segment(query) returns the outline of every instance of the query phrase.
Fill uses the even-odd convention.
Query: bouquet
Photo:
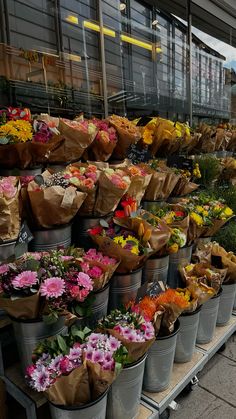
[[[136,143],[140,140],[141,136],[140,132],[139,127],[137,127],[125,117],[121,117],[116,115],[112,115],[112,116],[108,118],[110,125],[115,128],[118,136],[118,141],[115,149],[113,153],[113,158],[122,160],[122,159],[126,158],[128,150],[131,145]]]
[[[89,147],[96,137],[97,131],[96,125],[89,121],[85,120],[73,121],[66,119],[59,119],[59,123],[58,128],[60,135],[54,135],[50,142],[55,143],[55,147],[50,153],[47,160],[51,163],[60,163],[74,161],[79,160],[87,148]]]
[[[18,120],[9,120],[4,124],[0,126],[0,166],[8,168],[15,168],[13,167],[24,168],[29,167],[32,162],[32,158],[28,142],[32,140],[33,134],[33,130],[32,125],[29,121],[20,119]]]
[[[187,236],[189,225],[189,217],[188,213],[183,206],[182,206],[178,204],[171,204],[160,207],[154,205],[150,212],[153,214],[153,215],[162,220],[171,228],[178,229],[183,232],[184,235]]]
[[[140,205],[140,203],[144,195],[147,188],[152,177],[152,174],[148,173],[145,169],[136,165],[129,165],[127,168],[127,173],[131,179],[131,183],[128,189],[127,194],[131,197],[136,199],[137,205]]]
[[[197,260],[201,262],[210,264],[214,266],[215,265],[219,269],[227,270],[224,279],[224,284],[231,284],[236,282],[236,255],[232,252],[228,252],[221,246],[218,243],[214,242],[203,246],[199,246],[196,250],[194,256]]]
[[[145,320],[143,316],[137,313],[133,312],[129,309],[125,310],[119,311],[121,310],[114,310],[107,316],[103,320],[99,322],[98,326],[99,330],[103,331],[116,338],[125,346],[128,352],[128,362],[130,363],[135,362],[141,358],[148,350],[154,341],[154,329],[151,323]]]
[[[134,231],[137,236],[144,243],[154,252],[160,251],[167,243],[170,238],[171,233],[169,228],[166,224],[150,213],[144,210],[138,210],[129,216],[114,218],[114,222],[118,225],[128,229]]]
[[[132,305],[132,310],[141,314],[152,322],[154,327],[156,336],[165,336],[170,334],[174,331],[175,323],[177,319],[183,311],[188,310],[191,308],[195,308],[196,306],[195,302],[190,300],[190,295],[187,293],[180,292],[176,289],[168,289],[163,292],[161,289],[156,290],[155,287],[157,285],[152,285],[153,289],[149,289],[149,294],[144,297],[137,303]]]
[[[149,170],[151,170],[152,176],[149,185],[148,185],[144,196],[144,200],[153,201],[160,200],[164,200],[168,198],[171,194],[175,186],[180,178],[180,174],[175,173],[175,171],[160,162],[154,160],[149,163]],[[147,166],[141,165],[145,168]]]
[[[180,174],[180,177],[172,192],[171,196],[183,196],[191,193],[197,189],[198,189],[199,185],[193,182],[192,180],[201,178],[201,174],[198,163],[195,163],[192,173],[189,170],[175,169],[176,174]]]
[[[39,186],[35,181],[29,182],[27,189],[30,204],[34,219],[38,227],[49,228],[54,226],[66,224],[70,222],[76,214],[84,201],[86,197],[86,193],[78,192],[74,186],[70,185],[69,179],[62,173],[57,173],[52,175],[46,170],[42,175],[42,184]]]
[[[1,290],[0,307],[16,318],[23,319],[31,319],[40,318],[44,315],[47,322],[55,322],[57,318],[68,310],[77,312],[80,306],[85,300],[93,289],[91,278],[86,274],[82,272],[77,262],[73,256],[67,256],[61,251],[53,251],[49,253],[38,253],[24,256],[17,262],[0,266],[0,282]]]
[[[79,163],[75,163],[72,165],[68,166],[65,173],[65,177],[69,179],[70,184],[76,187],[78,190],[87,194],[85,200],[79,210],[80,215],[94,215],[94,209],[95,205],[98,186],[98,180],[101,173],[94,164]]]
[[[16,177],[10,177],[0,178],[0,211],[1,215],[0,224],[0,232],[1,240],[14,240],[18,237],[20,229],[21,220],[20,219],[19,196],[19,192],[20,188]]]
[[[49,401],[57,405],[76,406],[86,404],[95,400],[106,391],[115,379],[127,357],[125,348],[122,346],[121,342],[114,337],[99,333],[91,333],[89,329],[79,331],[74,325],[67,336],[58,335],[56,339],[43,341],[35,350],[35,362],[26,369],[26,378],[29,386],[39,392],[44,392]]]
[[[117,269],[117,272],[122,273],[127,273],[140,268],[149,254],[154,253],[147,242],[143,243],[133,231],[124,229],[111,222],[108,224],[103,219],[102,223],[104,227],[102,225],[94,227],[88,231],[92,239],[98,246],[100,251],[106,255],[120,260],[120,263]]]
[[[188,288],[197,293],[198,297],[199,305],[203,304],[205,302],[214,295],[218,293],[225,278],[226,277],[227,269],[217,269],[210,265],[210,263],[198,263],[196,264],[189,264],[185,266],[180,267],[179,271],[183,280],[186,284]]]
[[[80,265],[83,272],[89,275],[92,280],[93,284],[93,291],[97,291],[105,287],[118,267],[120,262],[116,259],[108,256],[104,256],[101,252],[96,251],[96,249],[89,249],[83,256],[83,260]]]
[[[99,130],[93,142],[88,150],[88,155],[90,160],[101,161],[107,161],[111,156],[117,144],[117,134],[115,128],[111,126],[108,121],[104,120],[93,119],[92,122],[97,128]]]
[[[127,191],[130,185],[130,178],[126,174],[126,173],[118,169],[119,170],[109,169],[111,168],[103,170],[98,180],[98,192],[94,210],[94,212],[100,216],[106,215],[115,210],[117,207],[121,199]]]

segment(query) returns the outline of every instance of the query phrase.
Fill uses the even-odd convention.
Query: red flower
[[[120,218],[126,217],[125,216],[125,212],[122,210],[119,210],[115,211],[115,217]]]
[[[175,211],[175,216],[178,217],[184,217],[185,215],[186,214],[182,211]]]
[[[103,229],[101,226],[97,226],[93,228],[88,230],[90,235],[97,235],[102,233]]]
[[[129,196],[125,195],[125,196],[121,202],[121,206],[124,208],[129,205],[131,206],[132,204],[136,203],[136,200]]]

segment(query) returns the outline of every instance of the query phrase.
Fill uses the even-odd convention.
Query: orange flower
[[[156,311],[156,306],[155,301],[153,298],[146,296],[145,296],[138,305],[140,310],[143,315],[148,317],[151,321]]]
[[[168,289],[163,293],[156,297],[155,301],[156,303],[156,307],[166,304],[171,304],[171,303],[175,304],[181,308],[186,308],[188,305],[188,301],[182,296],[177,293],[176,290],[172,289]]]

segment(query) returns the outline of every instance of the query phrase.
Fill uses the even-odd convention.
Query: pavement
[[[236,333],[226,342],[226,349],[216,354],[204,367],[202,371],[198,374],[199,384],[195,389],[187,394],[183,393],[177,397],[176,401],[179,405],[178,411],[171,411],[170,419],[236,419]]]

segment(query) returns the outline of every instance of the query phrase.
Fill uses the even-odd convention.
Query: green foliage
[[[233,220],[227,224],[224,228],[220,229],[216,235],[214,236],[213,240],[218,242],[221,246],[225,248],[226,251],[231,251],[235,253],[236,253],[236,221],[234,220]]]
[[[195,163],[198,163],[201,174],[201,178],[197,181],[205,187],[211,187],[213,182],[218,179],[219,176],[221,171],[221,168],[219,160],[215,157],[210,155],[201,155],[195,159]]]
[[[218,187],[214,191],[215,196],[218,200],[218,198],[222,198],[231,209],[233,210],[234,214],[236,214],[236,187],[232,185],[226,185]]]

